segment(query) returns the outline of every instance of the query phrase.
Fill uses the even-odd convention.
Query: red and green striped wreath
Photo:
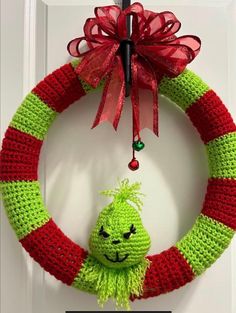
[[[229,112],[215,92],[194,73],[185,67],[196,57],[200,49],[200,38],[188,35],[179,37],[175,35],[181,25],[173,13],[168,11],[157,13],[144,9],[140,3],[134,3],[123,11],[117,6],[95,8],[95,18],[87,19],[84,28],[85,36],[72,40],[68,45],[68,50],[73,57],[83,57],[81,61],[76,60],[61,67],[45,78],[29,93],[15,114],[5,134],[0,155],[0,185],[5,209],[9,220],[21,244],[32,257],[48,272],[66,284],[97,295],[101,305],[111,297],[115,298],[118,305],[129,308],[129,300],[153,297],[176,289],[191,281],[210,267],[229,245],[236,229],[236,127]],[[113,202],[103,209],[90,236],[88,252],[65,235],[55,223],[43,203],[37,174],[40,150],[44,139],[55,118],[77,100],[99,87],[104,87],[102,98],[93,127],[108,119],[117,128],[122,110],[125,96],[131,95],[133,118],[133,158],[129,164],[131,170],[138,169],[139,164],[135,157],[135,150],[140,151],[144,146],[140,137],[141,128],[149,127],[157,136],[158,132],[158,92],[174,102],[189,118],[199,133],[206,148],[209,166],[209,177],[207,190],[201,213],[190,231],[173,246],[159,254],[146,256],[150,243],[150,238],[142,223],[137,210],[141,208],[139,184],[131,184],[126,180],[122,181],[118,189],[105,191],[105,195],[113,197]],[[151,103],[144,105],[139,92],[143,88]],[[133,16],[132,35],[128,32],[129,15]],[[86,42],[88,50],[82,53],[79,46],[82,41]]]
[[[87,251],[71,240],[64,234],[55,223],[44,205],[40,191],[40,185],[37,174],[40,150],[48,130],[55,118],[73,103],[94,89],[80,79],[74,71],[79,61],[74,61],[61,67],[45,78],[29,93],[15,114],[5,134],[2,145],[0,171],[1,190],[5,209],[9,220],[21,244],[35,260],[48,272],[64,283],[89,292],[96,293],[95,285],[87,283],[86,278],[87,273],[97,266],[95,262],[91,261],[91,255]],[[201,213],[190,231],[178,242],[173,246],[159,254],[147,256],[150,264],[146,271],[142,287],[143,293],[136,297],[131,298],[148,298],[172,291],[186,284],[204,272],[222,253],[228,246],[234,234],[236,227],[236,127],[227,109],[215,92],[211,89],[192,71],[185,69],[177,78],[171,78],[164,76],[160,82],[159,89],[160,93],[171,100],[186,113],[198,131],[206,148],[209,164],[209,178],[207,190]]]

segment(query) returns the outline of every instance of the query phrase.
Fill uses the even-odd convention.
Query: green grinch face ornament
[[[97,222],[90,236],[89,245],[91,252],[91,256],[96,259],[96,266],[93,267],[98,270],[97,277],[97,292],[101,303],[104,303],[110,296],[115,298],[119,306],[128,306],[130,296],[134,295],[138,296],[142,294],[142,289],[143,281],[149,262],[145,257],[150,247],[150,238],[142,223],[138,210],[141,210],[142,203],[139,183],[130,184],[127,179],[120,183],[119,188],[102,192],[104,195],[114,197],[113,202],[103,209],[99,215]]]
[[[114,201],[102,210],[98,218],[96,225],[91,234],[89,244],[92,255],[103,264],[111,268],[122,268],[134,265],[140,262],[147,253],[150,247],[150,238],[142,223],[139,213],[137,211],[128,201],[135,201],[140,209],[141,204],[140,201],[137,197],[137,189],[139,189],[139,184],[136,184],[129,186],[128,181],[122,181],[120,189],[110,192],[105,192],[103,193],[114,197]]]

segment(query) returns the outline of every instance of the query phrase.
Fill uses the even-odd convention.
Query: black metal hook
[[[132,17],[128,16],[126,21],[127,25],[127,39],[122,41],[120,46],[124,70],[125,78],[125,88],[126,90],[125,95],[127,98],[130,94],[130,89],[132,80],[131,73],[131,63],[132,47],[132,43],[130,39],[131,33],[131,18]],[[123,10],[130,6],[131,4],[131,0],[122,0],[122,8]]]

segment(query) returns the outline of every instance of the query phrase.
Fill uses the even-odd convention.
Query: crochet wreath
[[[7,216],[22,246],[45,270],[67,285],[98,295],[101,305],[110,297],[114,297],[119,305],[128,306],[128,300],[147,298],[169,292],[186,284],[201,274],[212,265],[228,246],[236,229],[236,127],[228,110],[214,91],[193,72],[186,68],[176,77],[162,76],[159,82],[159,93],[171,100],[188,116],[199,133],[206,148],[209,166],[209,178],[207,190],[201,213],[188,233],[173,246],[159,254],[145,256],[150,246],[150,239],[142,224],[137,210],[141,207],[139,184],[131,184],[126,180],[122,181],[118,189],[104,192],[104,194],[113,197],[113,201],[100,213],[97,223],[90,236],[90,252],[88,252],[65,235],[55,223],[43,203],[37,174],[40,150],[48,130],[55,118],[77,100],[96,89],[83,80],[76,72],[79,60],[74,61],[61,67],[43,79],[26,97],[14,116],[5,134],[0,157],[0,171],[1,191]],[[98,88],[105,86],[103,80]]]
[[[99,273],[95,268],[100,266],[93,256],[66,236],[55,223],[43,203],[37,173],[40,150],[44,139],[50,126],[58,114],[62,113],[70,105],[93,90],[89,85],[79,79],[74,70],[79,61],[74,61],[61,67],[45,78],[29,93],[15,114],[5,134],[2,145],[1,156],[1,189],[5,208],[10,222],[21,244],[36,261],[48,272],[64,283],[91,293],[98,293],[95,282],[96,275],[88,279],[89,273]],[[133,293],[132,299],[153,297],[176,289],[191,281],[202,273],[219,257],[229,244],[234,234],[236,226],[236,127],[227,109],[215,92],[211,89],[195,74],[187,69],[175,79],[164,77],[160,83],[160,93],[170,99],[185,112],[197,129],[206,147],[209,164],[209,180],[205,199],[201,213],[190,231],[173,246],[159,254],[145,257],[151,263],[146,271],[143,283],[143,292],[137,296]],[[107,300],[102,295],[101,301]]]

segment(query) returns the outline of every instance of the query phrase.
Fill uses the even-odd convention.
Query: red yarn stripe
[[[148,256],[148,258],[151,262],[151,267],[147,270],[144,285],[144,294],[139,298],[145,298],[152,297],[169,292],[180,287],[193,280],[194,274],[191,268],[176,247],[171,247],[171,248],[159,254],[151,256]]]
[[[46,104],[57,112],[61,113],[63,111],[70,105],[86,94],[71,64],[66,64],[49,75],[42,80],[32,91],[35,94]]]
[[[235,230],[236,230],[236,180],[232,179],[209,179],[207,191],[202,211],[203,214],[208,216],[222,223]]]
[[[36,261],[48,272],[64,283],[68,285],[72,284],[76,275],[79,271],[81,267],[83,262],[87,256],[87,252],[68,238],[69,237],[65,236],[51,218],[46,224],[32,232],[24,238],[20,240],[22,245],[31,256]]]
[[[191,120],[193,124],[197,129],[201,137],[205,144],[214,139],[227,133],[236,131],[236,127],[231,116],[226,107],[221,100],[213,90],[209,90],[198,100],[189,107],[186,111]]]
[[[38,163],[40,151],[43,142],[30,135],[20,131],[9,126],[4,137],[2,145],[2,149],[0,153],[0,181],[14,181],[21,180],[30,181],[37,180]]]

